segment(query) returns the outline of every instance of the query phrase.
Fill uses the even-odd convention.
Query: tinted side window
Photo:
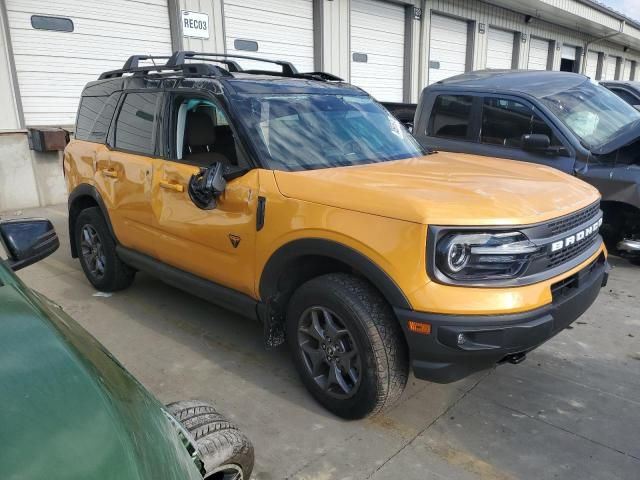
[[[473,99],[473,96],[455,95],[441,95],[436,98],[432,111],[427,134],[434,137],[457,139],[466,139],[468,132]]]
[[[611,89],[612,92],[631,105],[639,105],[640,103],[640,99],[637,98],[633,95],[625,90],[619,89]]]
[[[119,149],[129,150],[144,155],[151,155],[154,153],[153,142],[153,135],[156,112],[156,104],[160,93],[155,92],[153,93],[133,93],[127,94],[124,101],[116,122],[115,137],[115,147]]]
[[[105,143],[108,130],[112,120],[115,109],[117,105],[120,94],[119,92],[110,96],[86,97],[82,97],[78,112],[75,135],[75,138],[98,143]]]
[[[549,136],[552,146],[561,146],[550,127],[529,107],[519,102],[511,100],[498,98],[484,98],[482,119],[481,142],[486,144],[499,145],[520,148],[522,135],[529,134],[543,134]]]

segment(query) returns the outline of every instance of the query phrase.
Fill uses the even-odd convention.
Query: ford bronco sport
[[[410,366],[417,377],[445,384],[504,361],[515,363],[575,320],[592,304],[607,277],[606,251],[598,232],[601,222],[598,191],[581,181],[548,167],[464,155],[426,152],[386,110],[361,90],[323,72],[300,73],[288,62],[272,62],[279,71],[241,69],[238,56],[177,51],[164,65],[141,66],[144,56],[132,56],[122,69],[105,73],[85,87],[80,103],[75,138],[65,150],[64,167],[69,193],[69,222],[72,256],[78,257],[89,281],[99,290],[112,291],[129,287],[138,269],[150,272],[171,284],[263,322],[267,346],[288,342],[297,370],[312,395],[329,410],[345,418],[359,418],[382,411],[398,399],[405,386]]]

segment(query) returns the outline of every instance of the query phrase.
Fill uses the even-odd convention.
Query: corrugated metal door
[[[607,59],[606,64],[606,72],[604,76],[605,81],[606,80],[615,80],[616,70],[618,57],[613,56],[609,56]]]
[[[549,41],[531,37],[528,64],[528,69],[535,70],[547,70],[549,50]]]
[[[514,40],[514,33],[489,27],[488,38],[487,63],[485,67],[492,69],[511,69],[512,67]]]
[[[405,31],[405,8],[401,5],[375,0],[351,0],[351,26],[350,30],[351,48],[351,83],[362,88],[380,101],[397,102],[402,102],[403,94]]]
[[[585,74],[593,80],[597,80],[597,70],[598,66],[599,56],[598,52],[588,51],[586,59],[586,65]]]
[[[103,0],[99,2],[89,2],[82,0],[61,0],[45,2],[41,0],[6,0],[11,38],[26,124],[30,126],[51,125],[71,125],[75,123],[75,117],[81,91],[86,83],[96,79],[99,74],[107,70],[120,68],[131,54],[146,54],[169,55],[171,51],[171,43],[167,0]],[[73,32],[36,29],[32,26],[32,15],[62,17],[73,21]],[[34,21],[38,25],[38,17]]]
[[[468,23],[465,21],[451,18],[440,15],[432,14],[431,19],[430,45],[429,60],[429,84],[431,84],[449,77],[461,74],[466,71],[468,36]]]
[[[631,60],[625,60],[624,65],[623,81],[624,80],[631,80],[632,67],[632,63]]]
[[[314,71],[313,14],[312,0],[224,0],[224,11],[225,44],[227,52],[292,62],[299,71],[304,72]],[[266,64],[239,60],[238,63],[244,68],[255,68],[273,70],[281,70],[277,65],[271,67]]]

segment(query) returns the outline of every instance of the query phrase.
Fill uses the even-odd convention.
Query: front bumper
[[[575,274],[551,286],[553,302],[543,307],[522,313],[503,315],[457,315],[425,313],[396,308],[395,312],[404,330],[410,351],[412,367],[417,378],[440,383],[449,383],[465,377],[475,372],[487,369],[511,356],[531,351],[561,331],[582,315],[597,298],[600,288],[607,284],[609,267],[605,257],[602,253],[595,261]],[[408,321],[431,324],[431,332],[427,335],[416,333],[408,329]]]

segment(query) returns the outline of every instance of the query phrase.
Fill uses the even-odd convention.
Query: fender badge
[[[242,239],[238,236],[233,234],[229,234],[229,238],[233,248],[237,248],[241,240]]]

